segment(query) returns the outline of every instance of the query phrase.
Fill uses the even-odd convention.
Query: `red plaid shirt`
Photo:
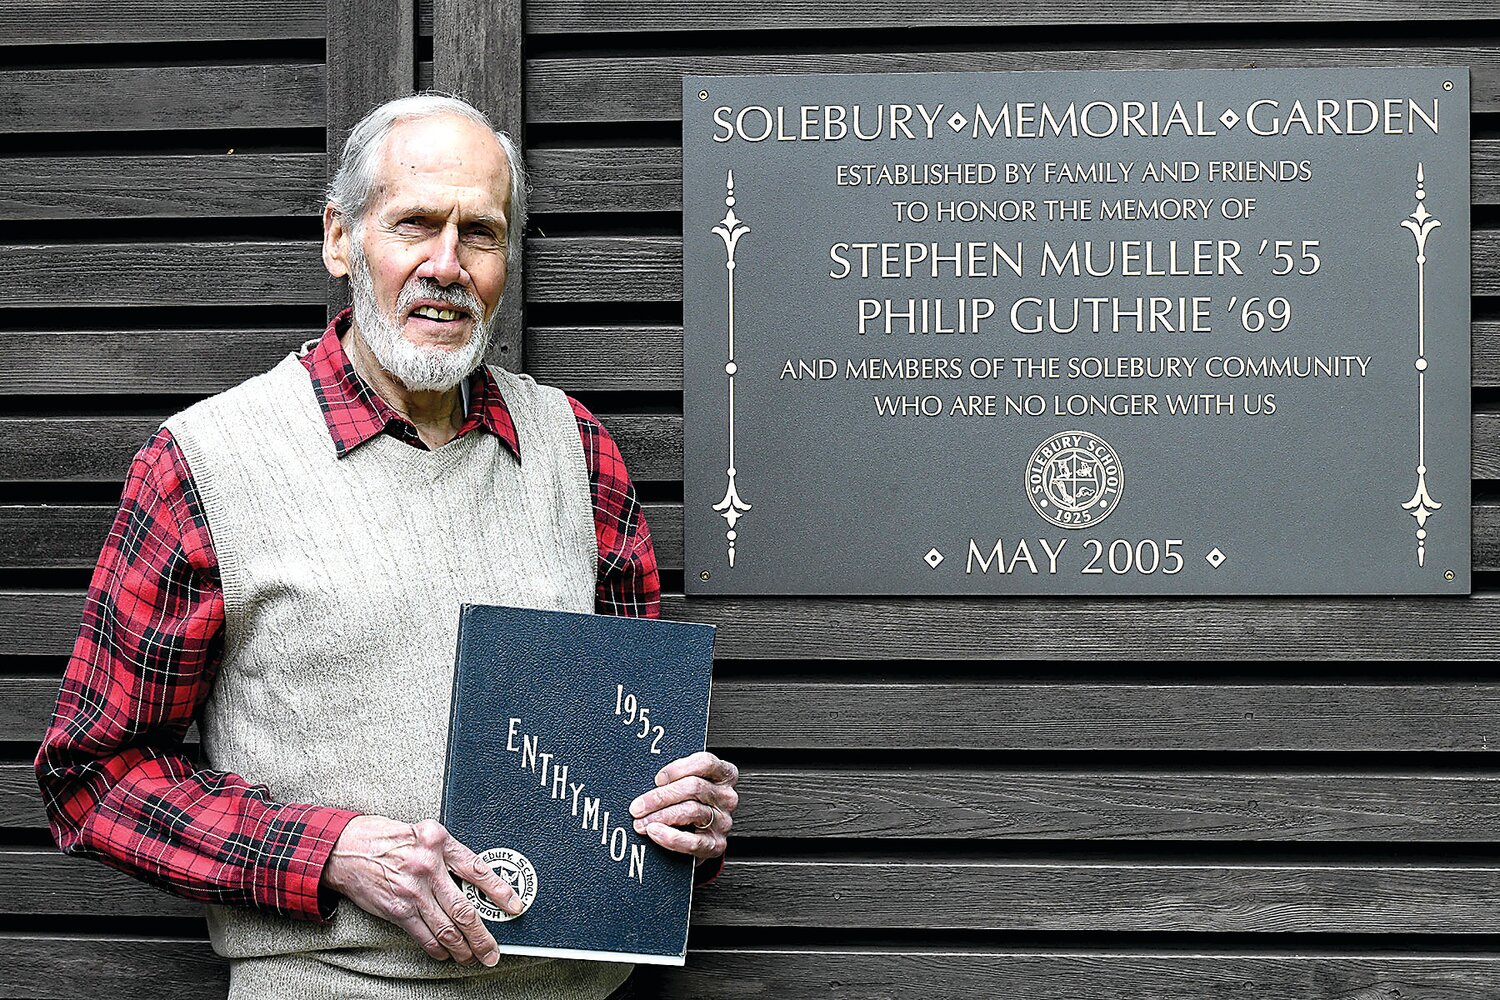
[[[337,898],[319,888],[322,871],[336,839],[356,813],[320,805],[277,803],[270,790],[232,774],[196,768],[183,751],[183,737],[210,693],[223,651],[224,605],[216,555],[192,475],[170,432],[163,427],[137,454],[128,473],[120,507],[92,577],[81,627],[36,764],[54,839],[69,854],[93,857],[190,899],[251,906],[303,919],[328,919]],[[617,444],[592,414],[570,396],[587,461],[599,554],[596,612],[657,618],[660,611],[660,582],[649,531]],[[339,340],[351,313],[345,309],[302,358],[340,458],[381,432],[425,449],[415,427],[378,396],[355,371]],[[492,375],[483,367],[470,379],[467,415],[458,436],[480,429],[494,434],[519,457],[516,428]],[[712,881],[723,860],[700,867],[699,880]]]

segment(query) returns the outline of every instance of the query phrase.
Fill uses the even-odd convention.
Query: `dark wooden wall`
[[[263,369],[322,326],[332,295],[316,251],[326,148],[374,101],[429,82],[466,91],[527,141],[536,190],[524,275],[524,333],[496,357],[581,396],[614,432],[641,487],[665,572],[667,614],[719,623],[722,643],[710,744],[743,767],[743,803],[726,873],[699,897],[687,968],[647,975],[649,992],[702,998],[878,998],[1491,1000],[1500,994],[1500,684],[1487,663],[1500,649],[1500,9],[1490,0],[1282,0],[995,4],[969,0],[794,0],[764,4],[707,0],[361,0],[329,6],[306,0],[163,0],[152,5],[48,2],[0,6],[0,727],[0,998],[220,998],[225,972],[206,944],[197,908],[52,850],[30,767],[79,620],[84,589],[131,455],[167,413]],[[1475,595],[1467,599],[1201,600],[686,600],[682,599],[679,77],[686,73],[1470,64],[1473,98]]]

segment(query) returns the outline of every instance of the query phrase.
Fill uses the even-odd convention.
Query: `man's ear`
[[[346,277],[350,272],[349,263],[349,241],[351,234],[345,223],[345,217],[331,204],[326,204],[323,213],[323,233],[322,256],[326,268],[334,278]]]

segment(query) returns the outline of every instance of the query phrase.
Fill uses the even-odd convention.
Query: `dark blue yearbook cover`
[[[504,953],[672,965],[684,963],[694,864],[693,857],[664,849],[633,829],[629,803],[655,786],[655,775],[666,763],[706,748],[714,627],[700,624],[483,605],[464,605],[461,612],[441,821],[459,841],[473,849],[513,886],[528,908],[512,919],[466,882],[464,886]]]

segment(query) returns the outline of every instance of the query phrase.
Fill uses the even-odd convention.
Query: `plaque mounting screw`
[[[700,579],[707,582],[710,578],[710,572],[706,570],[700,572]]]
[[[1452,81],[1445,81],[1442,86],[1445,91],[1450,91],[1453,89],[1454,85]]]
[[[1444,577],[1446,581],[1451,582],[1455,580],[1457,574],[1450,570],[1445,572]]]
[[[710,95],[707,90],[700,90],[698,97],[699,96],[700,101],[706,101]],[[1447,89],[1451,89],[1451,83],[1446,85]]]

